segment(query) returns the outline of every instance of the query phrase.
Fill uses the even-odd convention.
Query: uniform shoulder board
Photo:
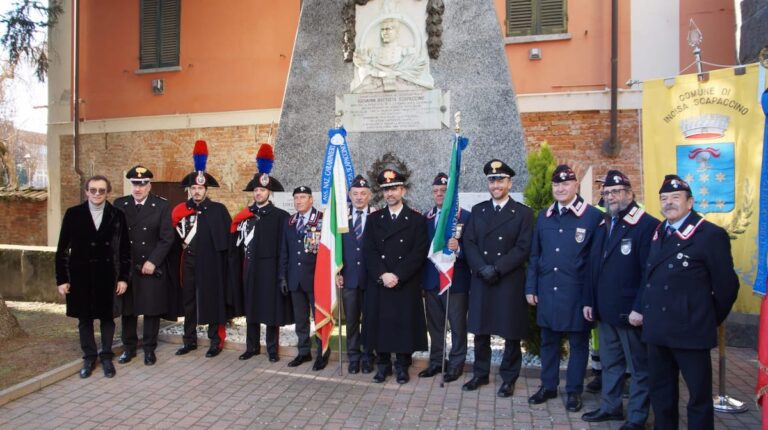
[[[156,197],[162,200],[167,201],[167,198],[166,198],[162,196],[156,195]]]
[[[602,226],[606,224],[606,219],[604,218],[602,218],[600,224],[599,222],[599,226]]]

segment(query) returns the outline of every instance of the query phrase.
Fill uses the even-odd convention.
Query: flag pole
[[[340,370],[340,376],[344,376],[343,369],[343,364],[342,343],[341,339],[342,335],[341,327],[342,317],[343,299],[342,294],[340,294],[336,297],[340,297],[342,299],[337,301],[338,305],[338,349]],[[342,289],[336,288],[338,293],[342,293]],[[336,287],[336,285],[333,286]]]

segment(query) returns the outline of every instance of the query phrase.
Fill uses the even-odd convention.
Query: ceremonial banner
[[[458,195],[461,160],[461,153],[468,144],[468,139],[456,133],[453,139],[450,165],[447,188],[441,212],[438,217],[435,233],[427,256],[435,266],[439,274],[439,294],[442,294],[451,287],[456,254],[447,247],[447,241],[456,235],[458,213],[460,209]]]
[[[760,106],[760,95],[765,87],[765,82],[759,82],[758,64],[753,64],[740,69],[729,68],[708,72],[708,79],[699,82],[697,74],[685,75],[663,80],[652,80],[643,82],[643,104],[642,119],[643,141],[643,181],[647,212],[660,216],[658,190],[665,174],[676,173],[689,182],[695,201],[694,209],[710,221],[726,229],[730,237],[735,268],[742,284],[734,311],[756,314],[759,310],[759,300],[752,292],[758,265],[757,250],[759,199],[764,117]],[[763,283],[761,294],[765,292]]]
[[[314,279],[315,317],[315,327],[322,344],[322,350],[324,354],[328,351],[330,337],[334,327],[333,314],[337,307],[337,298],[335,282],[335,278],[341,269],[343,264],[341,234],[348,232],[346,204],[347,204],[347,189],[354,172],[344,168],[351,166],[351,158],[347,164],[342,159],[348,152],[345,137],[347,132],[342,128],[329,129],[329,140],[326,161],[324,165],[327,169],[327,179],[324,171],[322,187],[322,202],[325,206],[321,231],[321,239],[317,257]]]

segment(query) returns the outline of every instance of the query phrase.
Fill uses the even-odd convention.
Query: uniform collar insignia
[[[589,206],[579,194],[577,194],[576,199],[571,205],[571,210],[576,216],[580,218],[585,212],[588,206]]]
[[[630,209],[627,213],[622,219],[622,220],[629,225],[635,225],[638,223],[645,213],[644,209],[637,206],[636,202],[633,201],[631,204]]]
[[[555,214],[557,205],[557,202],[555,202],[547,209],[546,213],[546,217],[550,217]]]

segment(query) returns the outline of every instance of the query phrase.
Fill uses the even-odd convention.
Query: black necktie
[[[143,205],[144,204],[138,203],[134,206],[136,207],[136,211],[139,212],[141,209]]]
[[[500,205],[496,205],[495,208],[495,212],[498,213],[501,211],[501,207]]]
[[[356,216],[355,220],[353,224],[353,229],[355,233],[356,237],[358,241],[361,239],[363,233],[362,222],[362,217],[363,211],[361,210],[356,210]]]
[[[390,215],[392,216],[392,221],[396,221],[397,217],[397,214],[392,213],[394,214]]]
[[[568,212],[568,207],[561,207],[560,211],[560,215],[563,216]]]
[[[675,228],[669,225],[666,228],[666,237],[670,237],[676,230]]]

